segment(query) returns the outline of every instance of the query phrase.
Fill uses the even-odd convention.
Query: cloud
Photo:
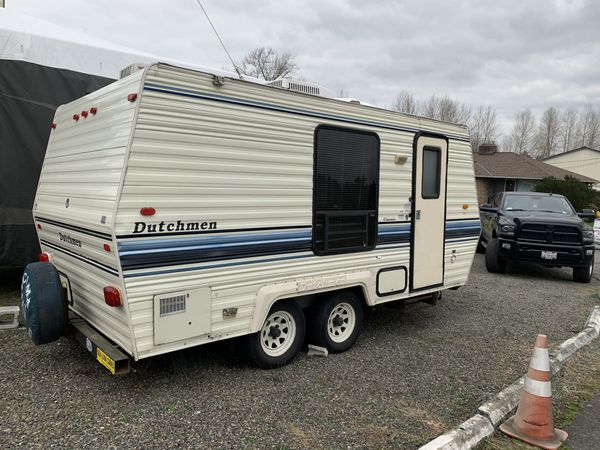
[[[239,59],[253,47],[266,45],[295,53],[303,77],[336,90],[343,88],[353,96],[383,106],[391,104],[399,91],[407,90],[422,98],[434,93],[449,96],[466,103],[494,105],[505,122],[521,109],[531,108],[538,113],[548,106],[579,107],[588,103],[600,104],[600,2],[592,0],[499,0],[493,3],[470,0],[445,1],[417,0],[365,2],[361,0],[327,1],[256,0],[252,2],[238,0],[202,1],[234,58]],[[132,0],[128,1],[106,0],[101,2],[22,0],[8,3],[9,8],[135,48],[167,57],[218,68],[231,66],[195,0],[159,1]]]

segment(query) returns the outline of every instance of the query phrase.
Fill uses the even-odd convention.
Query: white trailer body
[[[136,360],[196,345],[260,331],[273,305],[283,299],[300,298],[318,302],[316,294],[352,288],[371,306],[460,286],[467,281],[480,230],[471,150],[467,127],[380,109],[158,63],[57,109],[33,209],[41,247],[68,285],[69,308]],[[118,288],[121,306],[108,306],[103,288]]]

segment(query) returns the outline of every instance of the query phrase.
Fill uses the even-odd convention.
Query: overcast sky
[[[517,111],[529,107],[539,114],[546,106],[578,107],[588,103],[600,106],[600,0],[594,0],[437,0],[356,1],[224,0],[201,0],[234,58],[238,60],[253,47],[266,45],[293,53],[303,77],[336,91],[343,88],[350,96],[382,106],[390,105],[399,91],[407,90],[420,99],[435,94],[448,95],[465,103],[495,105],[505,125]],[[192,63],[219,68],[232,67],[195,0],[105,0],[93,2],[80,0],[6,0],[8,9],[34,16],[108,40],[155,54]]]

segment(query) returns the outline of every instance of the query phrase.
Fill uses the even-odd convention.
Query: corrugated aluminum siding
[[[399,131],[374,124],[383,123],[418,130],[426,122],[429,130],[468,140],[468,132],[464,127],[430,121],[369,107],[285,91],[230,79],[221,87],[214,86],[210,75],[162,65],[151,68],[146,79],[115,225],[117,237],[131,235],[141,206],[153,206],[158,212],[150,221],[217,221],[219,230],[233,236],[228,230],[264,228],[307,227],[309,234],[312,221],[313,150],[314,129],[322,123],[376,132],[381,139],[381,161],[379,207],[379,220],[404,220],[411,192],[413,131]],[[265,285],[318,275],[362,270],[371,271],[374,278],[379,268],[409,264],[409,246],[388,244],[369,252],[317,257],[310,251],[293,253],[283,261],[267,256],[125,271],[125,282],[139,357],[208,341],[206,336],[186,342],[155,347],[153,341],[153,295],[179,291],[207,285],[212,289],[212,338],[247,334],[255,306],[256,292]],[[477,218],[476,198],[469,142],[450,141],[447,219]],[[465,281],[472,261],[474,242],[447,244],[446,257],[446,281],[461,284]],[[314,116],[270,110],[268,105],[312,112]],[[238,307],[236,319],[223,319],[222,309]],[[369,125],[334,120],[334,115],[374,123]],[[136,242],[136,238],[119,238],[121,249]],[[404,165],[396,165],[393,159],[398,153],[409,158]],[[232,98],[261,107],[250,107],[226,100]],[[163,241],[162,237],[150,237],[144,241]],[[197,93],[205,94],[215,99],[198,98]],[[390,298],[373,298],[374,303]],[[470,205],[470,210],[462,210],[465,203]]]
[[[34,209],[34,218],[41,227],[38,231],[42,249],[52,254],[54,265],[70,278],[74,302],[72,308],[108,337],[130,352],[134,351],[128,308],[111,308],[104,303],[103,288],[108,285],[119,287],[124,291],[119,272],[119,262],[112,236],[113,215],[124,168],[136,105],[126,100],[129,93],[138,91],[142,74],[140,73],[115,83],[58,108],[54,121],[56,127],[51,134],[40,178]],[[97,113],[83,117],[80,112],[89,111],[93,107],[97,108]],[[111,252],[104,251],[103,244],[110,244]],[[79,114],[79,120],[72,119],[74,114]],[[67,242],[65,235],[73,240]],[[82,245],[73,244],[78,240]]]

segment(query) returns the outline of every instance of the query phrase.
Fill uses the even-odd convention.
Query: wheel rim
[[[261,345],[263,350],[268,356],[275,357],[280,356],[290,349],[295,339],[297,330],[295,321],[292,315],[285,311],[276,311],[269,316],[265,322],[260,332],[261,338]]]
[[[356,313],[353,307],[348,303],[343,302],[338,304],[332,309],[327,322],[327,330],[329,338],[334,342],[339,343],[346,341],[352,334],[354,330],[356,322]]]

